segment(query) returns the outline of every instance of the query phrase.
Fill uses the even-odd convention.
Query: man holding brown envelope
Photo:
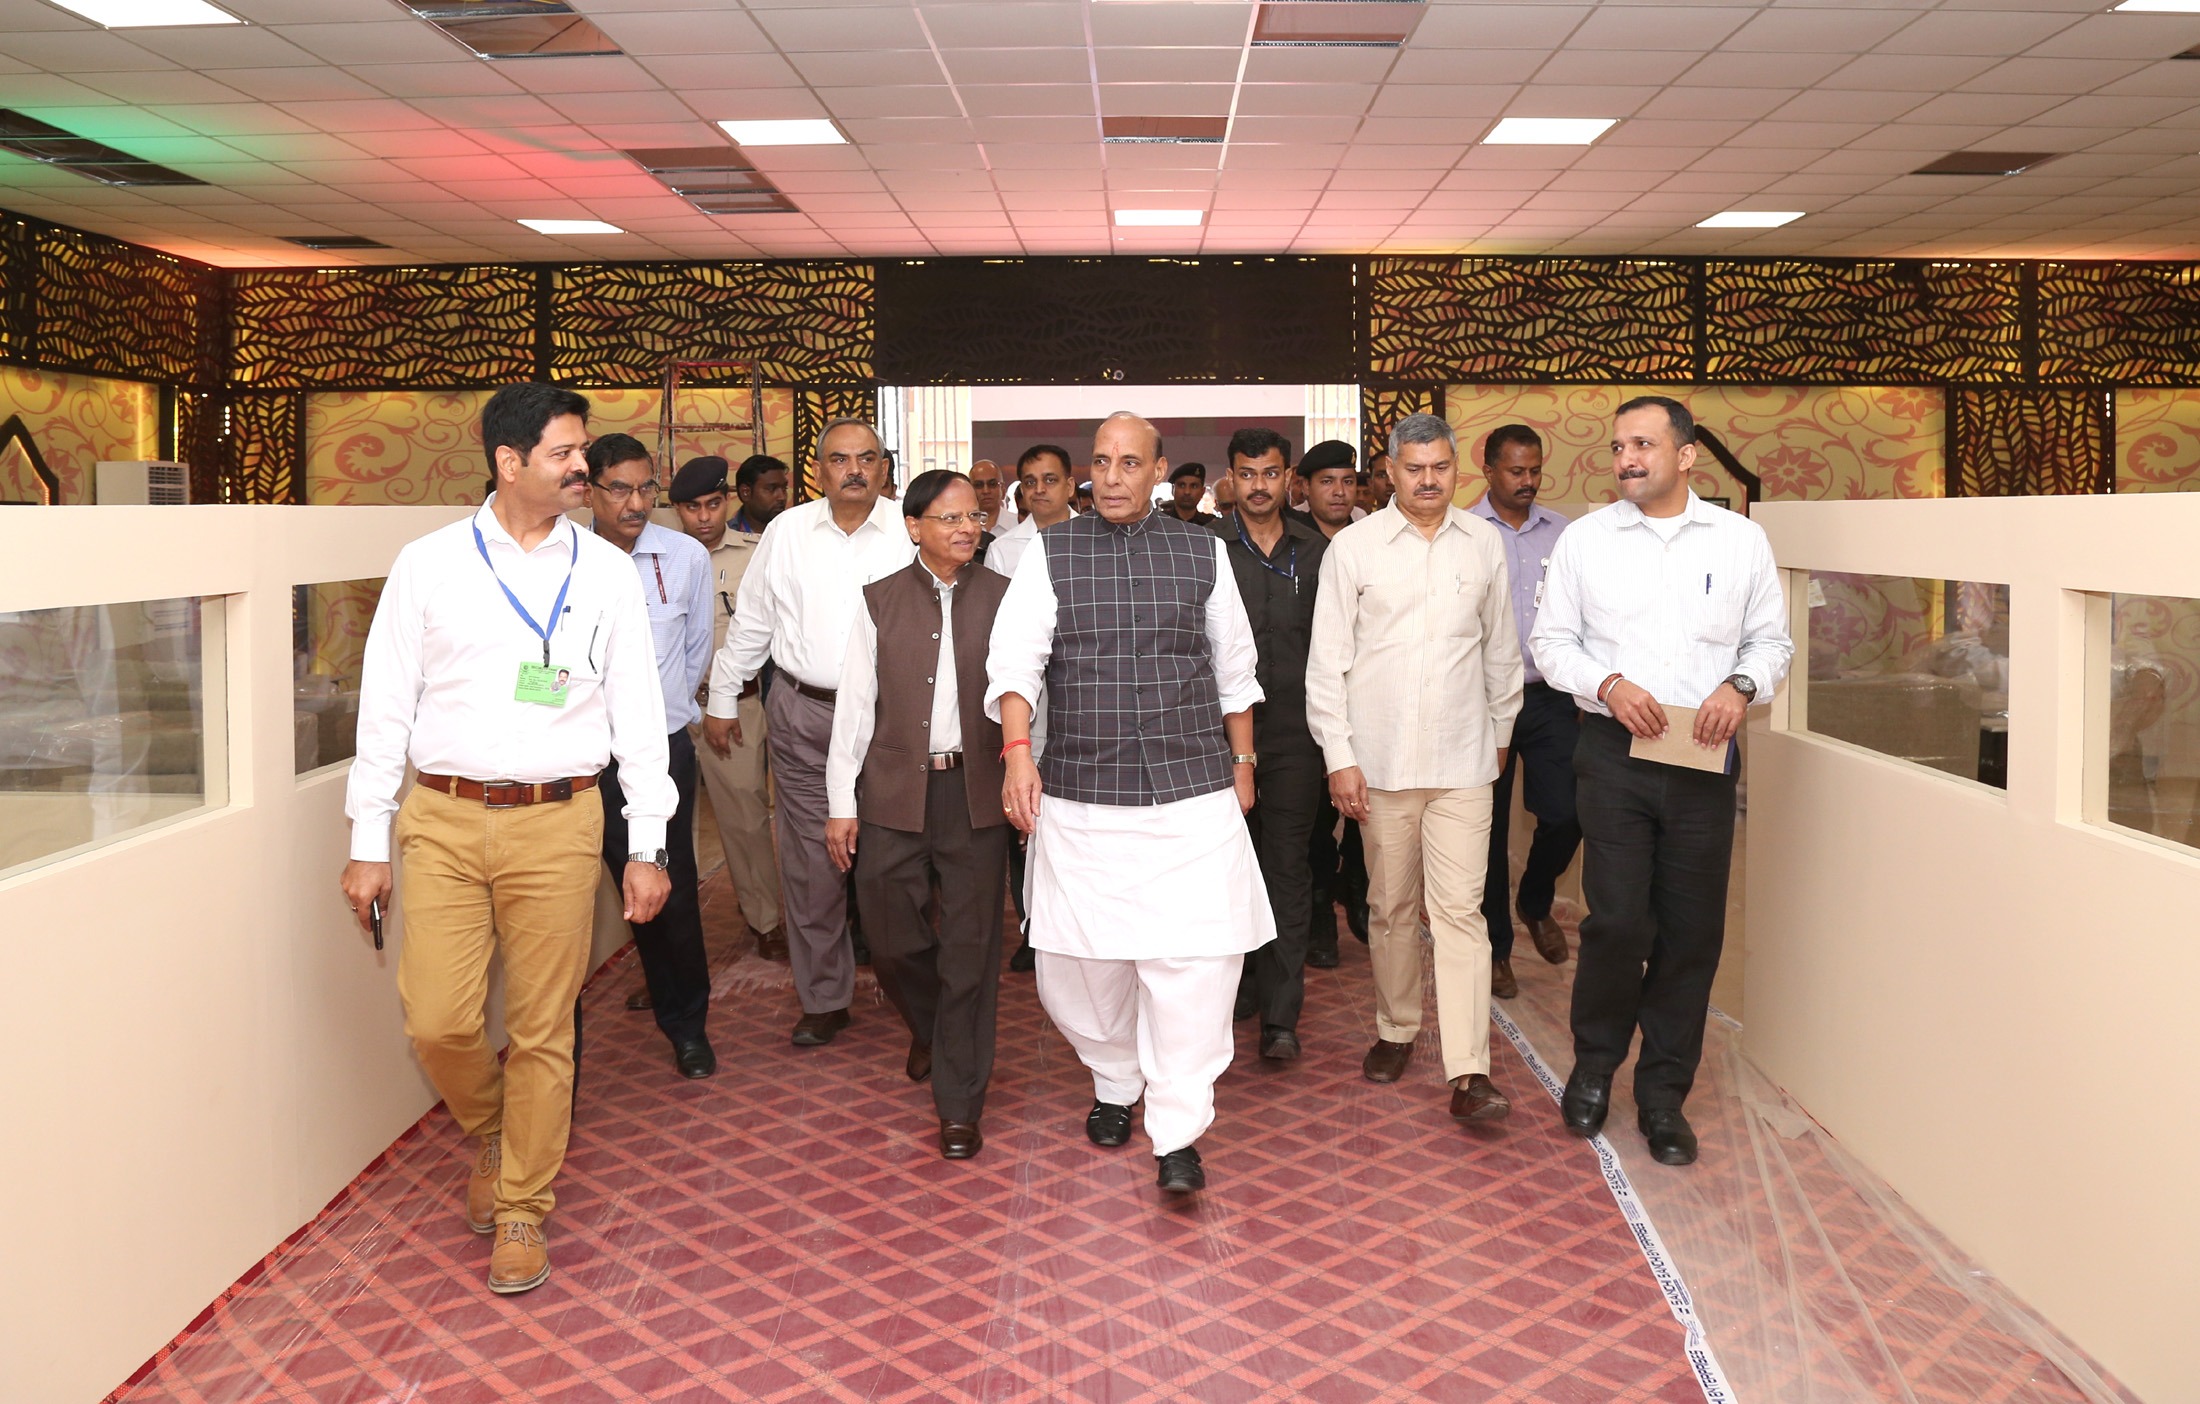
[[[1638,1125],[1655,1159],[1673,1166],[1694,1162],[1698,1142],[1681,1109],[1699,1062],[1709,997],[1722,947],[1735,812],[1736,733],[1751,702],[1768,699],[1788,671],[1793,649],[1778,575],[1765,532],[1746,518],[1703,502],[1687,485],[1697,452],[1694,418],[1677,400],[1645,395],[1619,407],[1612,446],[1619,501],[1577,521],[1554,548],[1530,649],[1548,682],[1576,698],[1585,716],[1575,760],[1586,906],[1571,1013],[1576,1059],[1561,1103],[1565,1124],[1578,1136],[1598,1135],[1609,1109],[1611,1082],[1639,1026],[1643,1035],[1634,1086]]]

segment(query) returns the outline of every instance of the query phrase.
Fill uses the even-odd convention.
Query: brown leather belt
[[[796,691],[801,695],[830,705],[836,702],[837,694],[835,690],[816,687],[799,680],[792,680]]]
[[[488,808],[507,808],[571,800],[576,794],[585,792],[597,785],[597,776],[587,776],[536,783],[514,782],[480,782],[463,778],[420,773],[417,777],[420,784],[463,800],[483,802]]]
[[[959,751],[943,753],[928,753],[928,768],[933,771],[942,771],[961,768],[964,763],[964,753]]]

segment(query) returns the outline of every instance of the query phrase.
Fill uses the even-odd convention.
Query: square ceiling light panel
[[[1730,210],[1712,216],[1697,223],[1695,227],[1711,229],[1771,228],[1780,227],[1801,218],[1805,212],[1797,211],[1764,211]]]
[[[1555,145],[1590,145],[1615,124],[1615,119],[1575,118],[1542,118],[1508,117],[1501,120],[1483,139],[1484,144]]]
[[[1395,48],[1401,46],[1418,22],[1425,7],[1423,0],[1267,0],[1260,4],[1251,42],[1254,47],[1356,47]]]
[[[1119,226],[1198,226],[1203,222],[1204,211],[1196,209],[1170,209],[1149,208],[1145,209],[1117,209],[1113,211],[1114,223]]]
[[[390,247],[383,242],[363,236],[349,235],[309,235],[305,236],[283,236],[285,241],[316,251],[336,251],[380,249]]]
[[[799,208],[734,148],[725,146],[636,149],[625,154],[703,213],[717,215],[759,212],[799,213]]]
[[[830,119],[747,120],[725,120],[717,124],[741,146],[789,146],[845,144],[846,138]]]
[[[2123,0],[2112,8],[2117,11],[2131,12],[2176,13],[2200,13],[2200,0]]]
[[[1992,177],[2012,175],[2052,160],[2060,153],[1990,151],[1964,151],[1949,154],[1915,170],[1912,174]]]
[[[138,158],[122,150],[85,138],[12,110],[0,109],[0,149],[116,187],[187,186],[206,184],[199,178]]]
[[[541,234],[556,235],[619,234],[626,232],[617,226],[605,222],[585,219],[522,219],[515,221]]]
[[[169,27],[242,24],[246,22],[202,0],[55,0],[60,7],[108,28]]]
[[[1103,142],[1123,144],[1220,144],[1225,140],[1228,124],[1227,117],[1108,116],[1103,118]]]
[[[622,50],[592,22],[576,13],[564,0],[403,0],[407,8],[483,59],[508,60],[536,57],[575,57],[619,55]]]

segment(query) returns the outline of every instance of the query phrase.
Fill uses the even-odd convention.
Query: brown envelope
[[[1629,757],[1670,765],[1724,774],[1730,742],[1710,748],[1699,746],[1693,738],[1698,709],[1664,705],[1663,709],[1668,721],[1668,730],[1663,738],[1655,740],[1632,737]]]

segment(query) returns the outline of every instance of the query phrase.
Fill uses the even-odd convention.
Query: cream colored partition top
[[[1755,510],[1782,567],[2008,583],[2012,594],[2007,794],[1790,729],[1787,692],[1752,743],[1749,780],[1747,1050],[1817,1118],[1946,1233],[2153,1404],[2200,1400],[2200,1198],[2190,1190],[2200,1139],[2190,1086],[2200,1059],[2200,856],[2086,822],[2088,696],[2088,599],[2118,591],[2200,598],[2200,495],[1764,504]],[[1789,576],[1799,646],[1807,630],[1807,590]]]
[[[393,979],[402,930],[394,920],[383,953],[355,928],[335,886],[349,841],[342,806],[347,766],[294,777],[291,591],[294,585],[384,576],[402,544],[466,513],[466,508],[114,507],[21,508],[0,514],[0,611],[196,596],[225,596],[222,656],[205,664],[226,669],[227,803],[0,881],[0,937],[9,978],[0,983],[0,1124],[10,1129],[0,1184],[0,1399],[89,1404],[102,1398],[244,1271],[312,1216],[435,1100],[407,1045]]]

